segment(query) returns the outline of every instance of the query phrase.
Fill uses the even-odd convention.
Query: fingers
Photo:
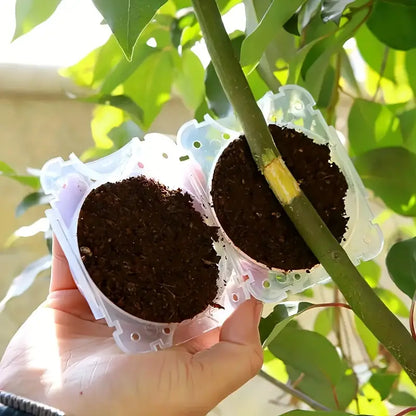
[[[76,289],[77,287],[72,277],[69,267],[68,262],[58,241],[55,236],[53,236],[52,257],[52,268],[51,277],[50,292],[58,291],[59,290]]]
[[[223,325],[220,335],[220,342],[209,349],[195,354],[193,358],[193,367],[195,384],[201,387],[201,391],[204,391],[205,399],[214,406],[254,376],[261,368],[263,356],[258,330],[258,326],[262,309],[262,303],[254,299],[250,299],[240,306]]]

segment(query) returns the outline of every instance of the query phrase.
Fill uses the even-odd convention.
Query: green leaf
[[[299,33],[302,33],[305,27],[308,26],[314,16],[321,12],[322,6],[322,0],[308,0],[302,7],[298,15],[298,29]]]
[[[107,105],[115,107],[124,111],[130,115],[130,116],[140,124],[143,120],[143,111],[130,97],[123,95],[116,95],[105,94],[92,96],[86,98],[82,98],[81,101],[95,103],[103,105]]]
[[[398,242],[391,247],[386,257],[386,263],[389,274],[393,281],[399,289],[412,299],[416,290],[416,236],[414,238]]]
[[[138,43],[134,50],[133,56],[131,62],[125,59],[121,59],[117,65],[113,67],[111,71],[103,80],[100,90],[102,94],[110,94],[117,87],[121,84],[132,75],[135,71],[149,55],[158,51],[144,43]]]
[[[412,0],[375,0],[371,14],[367,21],[368,27],[379,40],[394,49],[405,50],[411,49],[416,47],[416,32],[414,29],[414,24],[416,20],[416,3]]]
[[[314,304],[306,302],[300,302],[293,304],[286,304],[282,303],[275,306],[273,310],[266,318],[262,318],[259,325],[260,337],[264,347],[268,346],[279,334],[294,318]]]
[[[372,386],[379,392],[381,400],[385,400],[390,394],[397,379],[398,379],[399,374],[379,373],[374,373],[371,377],[369,381]]]
[[[398,115],[400,122],[400,130],[402,135],[404,146],[409,150],[416,153],[416,109],[412,109],[402,113]]]
[[[335,386],[327,381],[317,381],[314,377],[306,375],[301,376],[301,373],[293,373],[289,367],[288,372],[292,375],[291,380],[298,380],[297,389],[313,399],[331,409],[336,409],[343,410],[349,405],[356,395],[358,386],[357,380],[352,370],[344,371],[340,380]]]
[[[397,147],[387,147],[378,149],[371,150],[355,158],[354,163],[366,187],[372,189],[376,195],[383,199],[386,205],[401,215],[412,216],[416,216],[416,155],[403,148]]]
[[[339,53],[346,41],[352,37],[357,29],[362,23],[366,16],[366,10],[360,10],[353,14],[350,20],[341,27],[330,37],[321,40],[314,45],[309,52],[305,60],[302,70],[306,87],[315,99],[318,97],[322,87],[326,70],[331,60],[332,55]],[[330,21],[326,24],[329,25]]]
[[[409,317],[409,311],[404,302],[395,294],[389,290],[382,288],[374,288],[374,291],[391,311],[398,316],[405,318]]]
[[[37,205],[42,205],[48,203],[50,199],[50,197],[46,195],[42,192],[33,192],[35,193],[31,193],[24,197],[24,198],[19,204],[16,208],[15,213],[16,217],[20,216],[24,213],[30,208]]]
[[[384,65],[383,77],[391,80],[394,82],[396,81],[395,70],[395,61],[393,53],[388,53],[386,62],[384,62],[387,47],[384,43],[380,42],[368,28],[366,25],[362,25],[354,36],[360,53],[362,57],[369,66],[371,68],[378,74]]]
[[[209,108],[219,117],[225,117],[229,112],[231,108],[230,104],[224,92],[212,63],[211,61],[206,69],[205,85],[206,95],[208,102]]]
[[[263,368],[266,372],[268,374],[275,378],[283,383],[288,383],[289,377],[287,373],[285,364],[280,360],[274,356],[267,348],[263,350],[263,355],[264,361]]]
[[[137,137],[141,139],[144,137],[144,134],[137,124],[130,120],[127,121],[113,128],[108,132],[108,136],[112,141],[114,145],[113,147],[115,151],[115,149],[119,149],[129,142],[133,137]]]
[[[0,174],[4,175],[15,174],[15,172],[13,168],[12,168],[6,163],[2,161],[0,161]]]
[[[269,346],[270,352],[285,363],[291,381],[297,380],[296,388],[315,400],[332,409],[345,409],[356,395],[357,387],[357,380],[353,372],[340,358],[335,348],[325,337],[314,332],[292,328],[288,326],[281,333]]]
[[[408,392],[395,390],[397,391],[394,391],[389,399],[390,403],[396,406],[416,406],[416,398]]]
[[[372,260],[369,261],[360,263],[357,267],[357,268],[360,273],[364,278],[369,285],[373,288],[377,287],[379,280],[381,276],[381,268],[377,263]]]
[[[371,360],[373,360],[377,357],[379,348],[379,343],[377,339],[371,332],[357,316],[354,316],[354,319],[357,332],[364,345],[367,352]]]
[[[370,150],[383,147],[397,146],[401,146],[403,142],[399,127],[399,120],[389,107],[384,105],[361,99],[356,99],[351,109],[348,120],[349,138],[350,148],[355,155],[360,155]]]
[[[273,38],[279,28],[283,27],[284,23],[288,20],[305,1],[306,0],[273,0],[257,27],[242,43],[240,62],[246,73],[250,73],[257,66],[264,51]]]
[[[314,328],[313,326],[314,331],[322,335],[323,336],[327,336],[331,331],[333,327],[334,317],[334,309],[332,308],[326,308],[321,311],[317,314],[314,324]]]
[[[24,185],[26,185],[31,187],[36,190],[40,188],[40,181],[39,177],[28,175],[19,175],[6,163],[2,161],[0,161],[0,176],[4,176],[14,180]]]
[[[14,40],[33,29],[36,26],[48,19],[53,14],[60,2],[60,0],[16,0],[15,12],[16,24],[13,40]]]
[[[343,375],[343,367],[339,356],[334,346],[324,337],[314,332],[305,330],[300,330],[295,328],[287,327],[281,333],[279,337],[275,337],[268,347],[270,351],[273,355],[300,372],[312,377],[316,381],[328,383],[335,385],[340,381]]]
[[[350,4],[355,0],[323,0],[322,10],[321,14],[324,22],[335,21],[338,25],[343,12],[349,3]]]
[[[221,14],[225,14],[227,12],[236,5],[240,3],[241,3],[242,0],[216,0],[217,5],[221,13]]]
[[[124,53],[127,59],[131,60],[135,44],[140,34],[153,17],[157,11],[167,0],[137,0],[133,2],[129,0],[120,0],[116,1],[110,0],[93,0],[96,7],[100,12],[111,29]]]
[[[318,411],[298,410],[293,410],[286,413],[280,415],[282,416],[352,416],[352,414],[339,411]]]
[[[189,109],[194,110],[201,104],[205,94],[205,87],[204,83],[205,71],[199,58],[189,49],[185,49],[178,61],[179,61],[174,73],[174,85],[178,90],[185,104]]]
[[[147,130],[158,114],[165,103],[169,100],[173,76],[173,65],[170,51],[159,51],[148,56],[135,72],[125,81],[124,85],[125,91],[128,91],[130,97],[143,111],[143,122],[139,125],[143,130]]]

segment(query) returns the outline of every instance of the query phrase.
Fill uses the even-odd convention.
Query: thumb
[[[250,379],[260,370],[263,360],[263,353],[259,338],[258,327],[262,309],[262,303],[254,299],[250,299],[242,304],[225,322],[221,330],[219,342],[209,349],[199,352],[193,356],[197,371],[194,379],[196,384],[201,387],[200,391],[204,393],[206,404],[215,405]]]

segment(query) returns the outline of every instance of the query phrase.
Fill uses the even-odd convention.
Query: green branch
[[[402,366],[414,383],[416,383],[416,343],[402,324],[375,294],[359,273],[345,252],[331,233],[303,193],[283,162],[275,145],[263,116],[254,98],[240,66],[234,55],[229,38],[224,28],[215,0],[193,0],[193,5],[203,33],[212,61],[225,92],[239,119],[251,150],[253,157],[274,193],[286,211],[306,243],[335,282],[354,311],[381,343],[386,347]]]

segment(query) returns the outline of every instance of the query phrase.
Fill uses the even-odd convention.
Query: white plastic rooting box
[[[204,192],[203,174],[196,163],[184,156],[184,151],[168,137],[158,134],[150,134],[142,141],[135,138],[122,148],[114,153],[96,161],[83,164],[73,153],[66,162],[61,158],[52,159],[45,164],[41,172],[41,184],[45,193],[52,195],[51,208],[46,213],[52,228],[68,260],[72,275],[79,289],[86,299],[96,320],[104,317],[109,327],[115,327],[113,335],[118,346],[124,351],[129,353],[144,352],[161,349],[183,342],[221,325],[236,307],[251,296],[245,285],[227,261],[223,243],[215,243],[214,245],[221,259],[219,263],[218,294],[214,302],[224,309],[211,306],[195,317],[181,323],[157,323],[143,320],[124,311],[109,300],[98,288],[90,277],[81,259],[77,239],[77,226],[80,209],[90,191],[107,182],[116,182],[134,176],[142,175],[156,180],[171,189],[179,188],[190,193],[193,198],[194,207],[202,213],[207,224],[215,224],[214,220],[206,215],[209,211],[200,192]]]
[[[349,218],[347,229],[342,245],[354,264],[374,258],[381,250],[383,243],[382,235],[378,226],[372,223],[373,216],[368,205],[364,186],[334,128],[328,126],[320,112],[312,107],[316,104],[311,95],[301,87],[293,85],[282,86],[278,94],[267,93],[258,103],[268,124],[275,124],[292,128],[303,133],[316,143],[327,145],[330,150],[331,161],[337,165],[346,178],[348,188],[345,200],[346,214]],[[271,269],[251,258],[234,245],[222,229],[228,257],[239,276],[244,276],[250,293],[256,298],[266,302],[276,302],[285,298],[287,292],[298,293],[316,284],[328,281],[329,277],[323,266],[317,265],[309,271],[299,270],[286,271],[278,269]],[[201,166],[205,180],[206,186],[202,191],[207,198],[211,207],[210,191],[215,165],[222,152],[231,142],[242,134],[242,129],[236,118],[232,116],[215,121],[207,115],[204,122],[191,121],[182,126],[178,134],[178,143],[189,151],[195,161]],[[216,225],[221,226],[212,207],[210,217],[214,218]]]

